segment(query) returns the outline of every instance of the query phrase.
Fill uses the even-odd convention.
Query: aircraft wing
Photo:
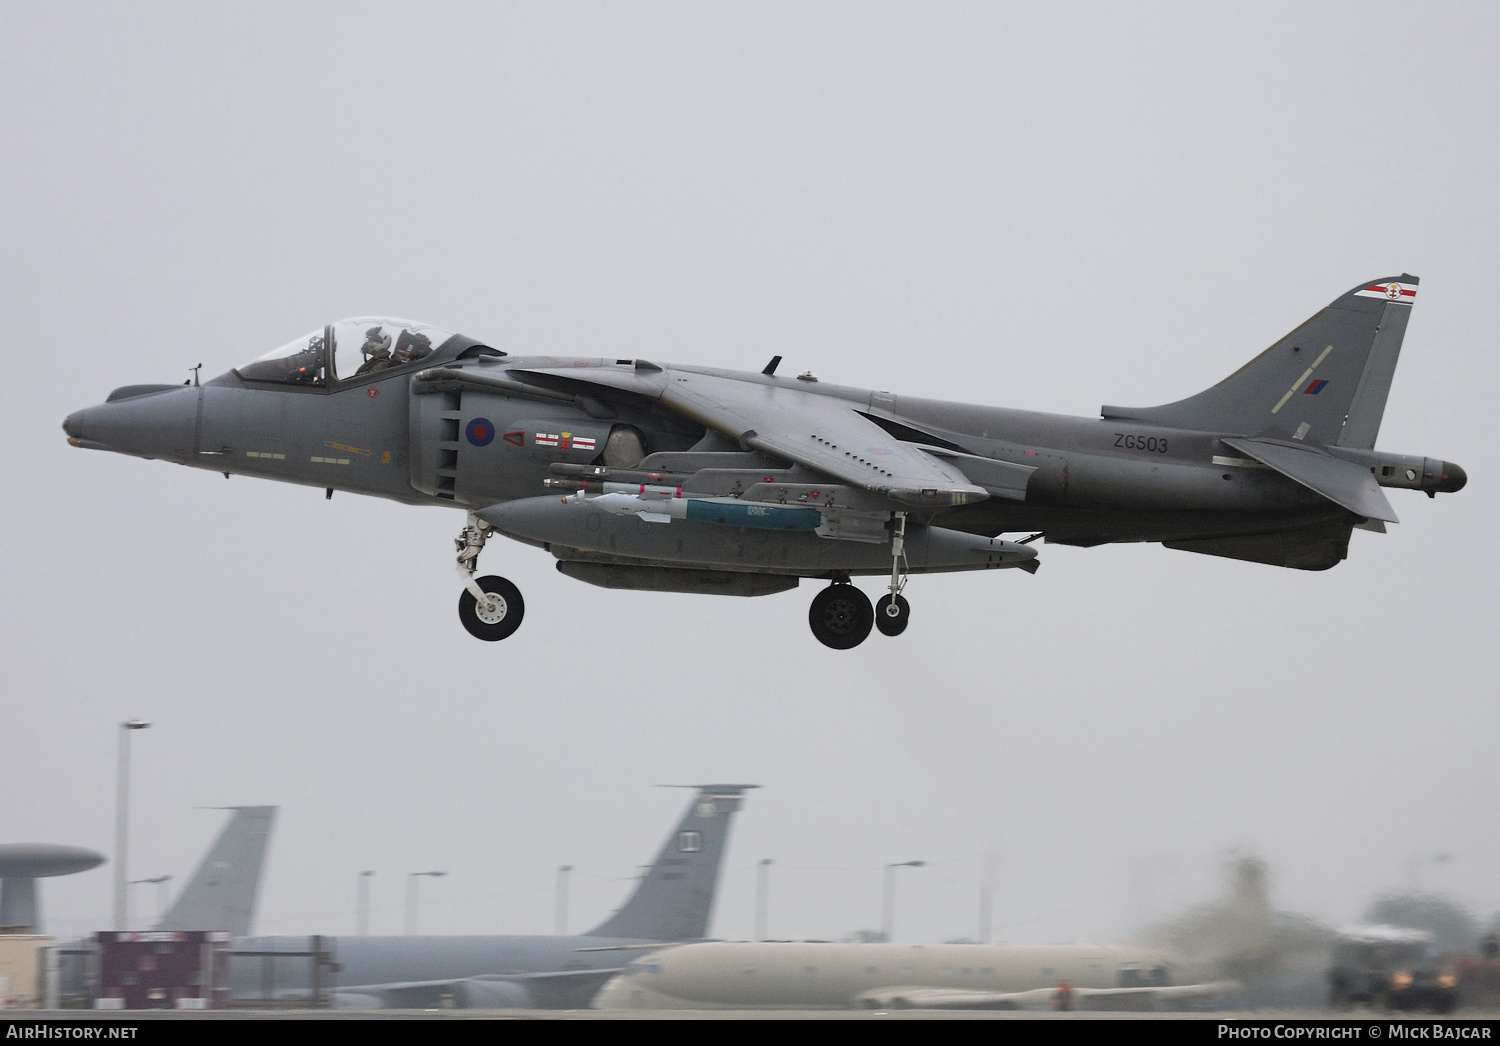
[[[637,363],[634,368],[540,368],[514,371],[551,384],[579,384],[649,396],[675,412],[707,426],[747,446],[809,467],[856,486],[913,506],[944,507],[979,501],[989,496],[989,491],[971,481],[958,467],[918,447],[894,437],[859,413],[856,402],[784,385],[676,369],[662,370]]]
[[[913,986],[909,987],[887,987],[868,991],[856,997],[856,1004],[884,1008],[1034,1010],[1045,1010],[1054,1008],[1057,993],[1055,987],[1013,992],[1006,992]],[[1239,987],[1238,982],[1227,981],[1175,986],[1149,986],[1103,989],[1073,988],[1072,1003],[1074,1009],[1094,1011],[1131,1011],[1163,1009],[1189,1002],[1219,996]]]
[[[608,968],[557,972],[486,975],[464,978],[339,987],[333,990],[335,1007],[347,1009],[437,1009],[447,1001],[464,1008],[585,1008],[600,988],[624,968]]]

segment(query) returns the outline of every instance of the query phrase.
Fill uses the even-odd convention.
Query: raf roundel
[[[496,433],[495,426],[485,418],[475,418],[468,423],[465,431],[466,437],[471,444],[477,447],[484,447],[492,442]]]

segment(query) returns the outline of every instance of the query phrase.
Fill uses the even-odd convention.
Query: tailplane
[[[727,844],[732,815],[740,808],[745,792],[757,785],[699,785],[687,812],[623,906],[584,936],[669,941],[696,940],[706,936],[721,862]]]
[[[248,936],[254,917],[260,877],[270,836],[278,808],[274,806],[231,807],[232,815],[191,878],[157,926],[158,930],[225,930],[235,936]]]
[[[1153,408],[1102,407],[1102,417],[1175,427],[1265,437],[1356,449],[1372,449],[1377,436],[1419,280],[1405,274],[1356,286],[1217,385],[1186,399]]]

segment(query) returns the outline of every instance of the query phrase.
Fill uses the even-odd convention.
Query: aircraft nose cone
[[[1463,468],[1454,463],[1444,461],[1437,488],[1441,492],[1456,492],[1464,488],[1467,482],[1467,475]]]
[[[89,449],[107,450],[136,456],[190,462],[194,459],[199,389],[191,387],[163,386],[139,389],[118,390],[104,403],[75,412],[65,419],[63,427],[73,445]]]

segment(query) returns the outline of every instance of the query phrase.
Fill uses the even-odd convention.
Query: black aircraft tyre
[[[879,599],[875,605],[875,626],[884,635],[893,637],[902,634],[907,628],[910,618],[910,608],[907,600],[899,594],[894,596],[888,593]]]
[[[500,641],[512,635],[521,624],[524,614],[524,601],[518,588],[505,578],[497,576],[488,576],[477,579],[478,586],[492,597],[492,608],[480,609],[477,600],[467,588],[461,593],[459,603],[459,616],[466,630],[478,639],[490,642]]]
[[[875,615],[869,600],[859,589],[850,584],[834,584],[820,592],[812,601],[809,612],[809,624],[816,638],[827,647],[840,650],[856,647],[867,638],[874,623]]]

